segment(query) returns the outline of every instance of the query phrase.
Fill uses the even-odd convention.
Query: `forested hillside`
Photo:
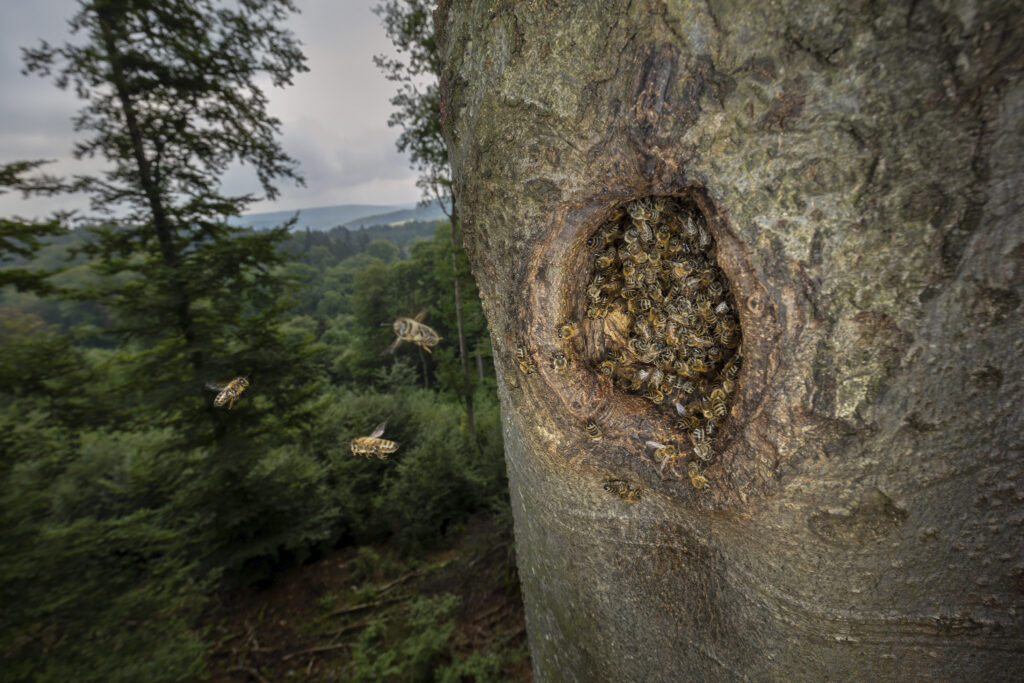
[[[265,304],[277,313],[262,329],[238,327],[212,343],[227,351],[209,381],[247,375],[251,383],[230,410],[211,406],[215,392],[185,381],[190,394],[175,398],[149,367],[157,351],[142,340],[124,341],[124,318],[97,298],[116,277],[121,288],[140,275],[109,275],[82,250],[98,237],[84,229],[50,239],[33,260],[9,259],[6,268],[55,271],[49,295],[3,288],[0,298],[0,500],[4,618],[0,633],[4,680],[172,681],[219,671],[231,680],[249,680],[255,671],[273,681],[297,665],[284,650],[322,647],[329,632],[331,647],[300,659],[304,677],[344,676],[346,680],[426,680],[470,673],[485,681],[522,671],[523,650],[518,609],[502,614],[495,641],[467,645],[454,622],[468,616],[450,572],[484,556],[497,563],[497,590],[517,604],[500,427],[488,337],[472,279],[459,256],[468,345],[479,361],[474,374],[477,434],[468,431],[454,334],[453,281],[446,224],[416,228],[382,228],[366,231],[276,233],[276,263],[269,274],[287,285]],[[277,653],[231,634],[253,635],[281,580],[309,569],[317,577],[301,612],[290,598],[289,627],[296,629]],[[421,312],[443,338],[430,354],[407,342],[382,355],[395,339],[391,321]],[[348,442],[387,420],[385,436],[400,447],[386,460],[352,456]],[[397,578],[404,590],[385,593]],[[473,541],[462,540],[468,523]]]

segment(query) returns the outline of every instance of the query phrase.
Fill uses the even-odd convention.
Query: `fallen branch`
[[[344,608],[331,612],[330,617],[334,617],[374,608],[380,606],[402,601],[412,597],[408,593],[401,596],[384,600],[379,600]]]
[[[281,657],[282,662],[299,656],[334,650],[342,648],[350,644],[346,642],[338,643],[330,643],[313,647],[286,654]],[[370,620],[348,625],[328,634],[334,640],[345,632],[359,629],[374,623],[386,623],[389,619],[379,619],[375,620]]]

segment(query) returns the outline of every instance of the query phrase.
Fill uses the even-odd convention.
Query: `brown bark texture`
[[[1024,122],[1024,32],[1019,4],[974,2],[707,2],[446,0],[437,9],[435,24],[443,56],[442,113],[465,240],[490,326],[498,375],[519,562],[535,673],[543,681],[1014,679],[1024,668],[1024,439],[1022,435],[1024,242],[1021,217]],[[711,228],[742,326],[744,365],[707,477],[709,491],[658,469],[645,442],[673,438],[666,413],[594,371],[605,331],[583,314],[593,258],[585,240],[626,201],[651,196],[676,196],[699,207]],[[552,367],[557,328],[568,321],[579,325],[564,373]],[[627,498],[605,488],[618,479],[640,493]],[[537,371],[522,373],[515,354],[518,348]],[[601,425],[600,441],[586,437],[587,420]]]

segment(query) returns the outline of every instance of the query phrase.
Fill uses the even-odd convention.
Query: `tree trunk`
[[[467,348],[462,307],[461,285],[458,260],[458,245],[456,239],[458,214],[454,197],[453,196],[451,212],[449,216],[451,257],[453,276],[455,307],[460,363],[463,379],[463,389],[468,428],[471,435],[476,438],[475,422],[473,404],[473,389],[467,357]]]
[[[1020,11],[993,3],[874,3],[494,2],[452,0],[440,3],[435,22],[443,57],[442,112],[465,241],[492,333],[531,651],[538,680],[856,680],[1012,678],[1024,668],[1024,460],[1021,456],[1024,247],[1020,218],[1024,97]],[[708,492],[652,462],[646,440],[662,441],[673,429],[661,407],[623,391],[593,369],[609,331],[584,315],[593,259],[584,241],[626,201],[668,195],[696,207],[707,221],[738,309],[744,362],[732,405],[706,472]],[[576,322],[582,331],[564,348],[554,332],[563,322]],[[638,501],[605,490],[608,480],[627,481]],[[549,362],[562,347],[571,352],[568,370],[559,374]],[[538,370],[524,375],[515,359],[520,346]],[[592,418],[604,432],[600,441],[588,439],[583,427]]]

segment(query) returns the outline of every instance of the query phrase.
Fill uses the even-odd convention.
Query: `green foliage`
[[[459,604],[459,598],[451,593],[431,597],[418,597],[411,601],[406,612],[389,625],[379,620],[363,631],[351,651],[351,661],[345,672],[345,680],[373,682],[382,681],[430,681],[435,679],[434,671],[443,665],[448,654],[450,640],[454,631],[454,616]]]
[[[375,544],[381,551],[360,550],[354,573],[377,582],[402,570],[408,560],[453,538],[472,514],[507,506],[500,429],[485,323],[463,253],[453,270],[447,226],[433,224],[288,236],[286,229],[259,233],[229,226],[226,220],[254,197],[221,197],[218,178],[230,162],[255,167],[265,195],[274,196],[273,180],[296,178],[292,164],[273,139],[278,127],[255,83],[260,72],[281,85],[304,66],[291,34],[274,27],[293,6],[287,0],[251,0],[228,10],[211,2],[82,0],[72,26],[83,38],[74,45],[26,50],[27,68],[75,88],[86,103],[75,124],[89,136],[76,147],[79,156],[101,155],[110,162],[108,174],[65,182],[39,178],[33,188],[91,191],[97,209],[119,210],[121,219],[70,232],[14,221],[0,237],[0,259],[20,273],[0,297],[0,587],[5,611],[0,630],[3,676],[12,680],[184,680],[201,673],[203,642],[196,618],[213,583],[235,585],[274,577],[275,571],[340,543]],[[454,597],[416,600],[398,620],[366,633],[351,665],[357,679],[428,680],[439,676],[490,675],[491,658],[451,659]],[[483,353],[486,377],[477,386],[477,436],[470,433],[461,404],[454,285],[462,288],[468,348]],[[423,312],[445,340],[430,355],[407,343],[388,355],[394,318]],[[348,443],[383,420],[400,449],[387,460],[353,457]],[[214,410],[204,383],[245,375],[251,383],[232,410]]]
[[[59,216],[46,222],[0,218],[0,290],[9,285],[19,292],[33,292],[41,295],[54,292],[54,287],[47,279],[54,271],[45,269],[29,270],[15,265],[33,257],[42,247],[44,238],[62,234],[66,231]],[[25,173],[39,167],[43,162],[37,161],[29,162],[24,161],[0,165],[0,194],[4,194],[9,188],[29,191],[33,184],[22,177]]]

